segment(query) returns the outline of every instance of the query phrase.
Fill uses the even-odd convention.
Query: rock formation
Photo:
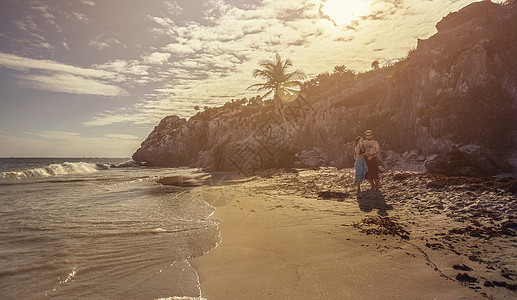
[[[322,76],[320,81],[307,83],[302,90],[302,96],[291,103],[259,102],[255,99],[232,101],[219,108],[209,108],[187,120],[172,116],[163,118],[132,157],[136,161],[158,166],[181,166],[202,167],[212,170],[236,170],[248,174],[262,168],[299,165],[349,167],[353,165],[353,141],[355,136],[363,134],[365,129],[371,129],[384,150],[400,153],[412,151],[421,157],[427,157],[426,167],[429,171],[468,175],[492,175],[510,170],[510,163],[517,167],[517,7],[484,1],[471,4],[443,18],[436,26],[439,32],[425,40],[419,40],[416,48],[394,65],[351,76],[349,72]]]

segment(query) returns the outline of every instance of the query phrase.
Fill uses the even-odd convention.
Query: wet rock
[[[505,268],[501,270],[501,276],[502,276],[508,279],[513,280],[515,278],[517,278],[517,272]]]
[[[457,264],[452,267],[457,270],[467,271],[471,271],[473,270],[469,267],[463,264],[464,265],[459,265]]]
[[[485,281],[484,284],[485,287],[503,287],[511,291],[516,291],[517,289],[517,284],[508,284],[507,282],[499,281]]]
[[[509,170],[509,166],[508,163],[503,161],[492,151],[477,145],[470,144],[457,147],[446,153],[442,153],[428,158],[424,163],[424,165],[427,171],[433,173],[441,173],[450,176],[492,176]]]
[[[456,277],[457,280],[462,282],[466,282],[473,283],[478,281],[477,278],[471,276],[466,273],[458,273]]]

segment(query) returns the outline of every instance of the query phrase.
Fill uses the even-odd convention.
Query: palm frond
[[[252,77],[259,77],[264,79],[265,83],[253,84],[246,89],[255,89],[258,91],[268,91],[267,95],[274,93],[276,96],[276,90],[279,85],[284,82],[294,82],[301,84],[299,80],[305,79],[306,77],[305,73],[300,70],[296,70],[291,72],[287,72],[288,68],[292,66],[292,62],[289,58],[282,61],[280,54],[276,53],[274,61],[268,60],[261,61],[259,65],[261,68],[253,70]]]

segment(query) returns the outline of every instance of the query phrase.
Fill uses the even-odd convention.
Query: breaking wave
[[[47,166],[18,171],[14,171],[2,172],[0,178],[20,179],[27,178],[36,178],[56,176],[61,176],[71,174],[85,174],[97,172],[103,170],[108,170],[114,168],[139,167],[134,161],[128,161],[116,164],[108,163],[99,163],[77,162],[65,162],[58,164],[51,164]]]

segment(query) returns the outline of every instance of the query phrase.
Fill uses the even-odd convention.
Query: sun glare
[[[351,23],[355,19],[361,16],[368,14],[370,10],[370,6],[369,2],[362,0],[327,0],[324,4],[322,11],[334,21],[338,25],[346,25]]]

